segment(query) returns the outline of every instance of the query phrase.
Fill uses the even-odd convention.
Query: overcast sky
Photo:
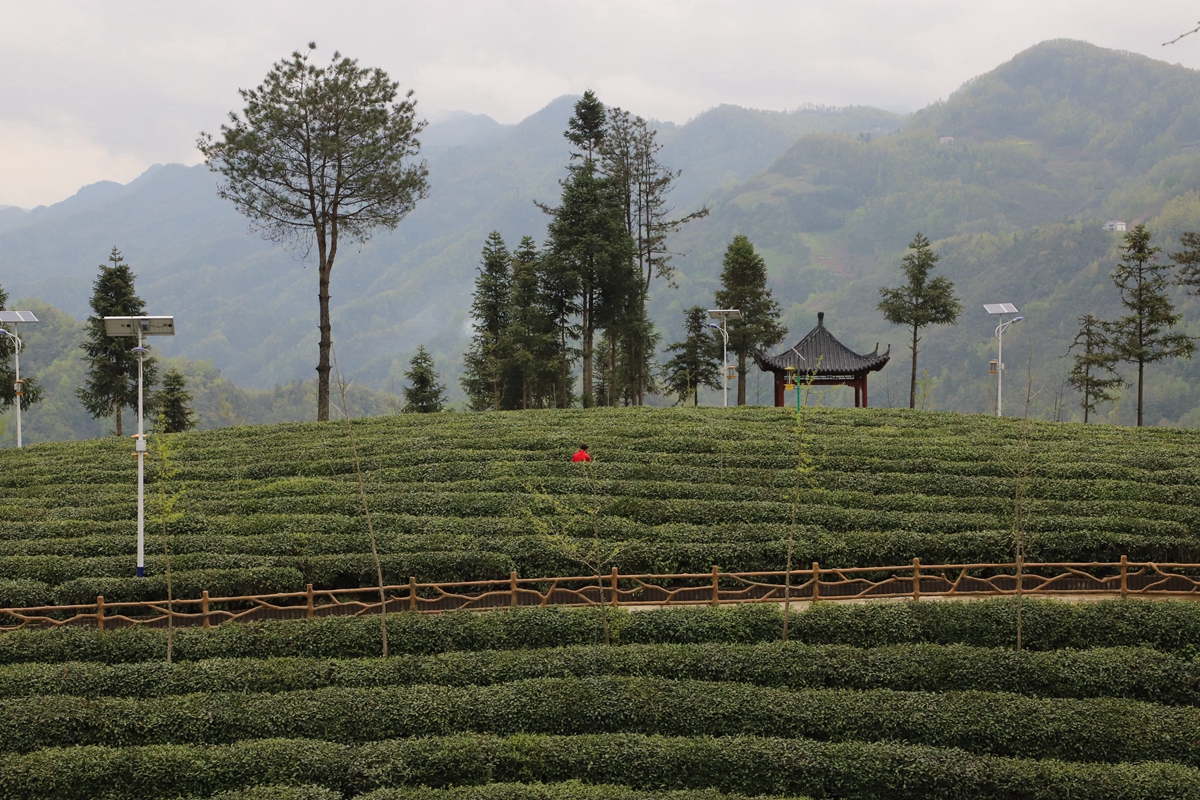
[[[127,182],[155,162],[198,162],[194,141],[199,130],[215,131],[238,102],[237,88],[257,86],[273,62],[316,39],[322,61],[337,49],[368,66],[382,66],[405,88],[414,88],[423,113],[463,109],[513,124],[560,95],[594,88],[602,100],[650,117],[681,122],[721,102],[766,109],[792,109],[806,102],[835,105],[866,104],[907,112],[947,96],[970,77],[990,70],[1027,47],[1050,38],[1073,38],[1200,68],[1200,34],[1164,49],[1161,43],[1198,24],[1200,7],[1194,0],[1150,0],[1134,3],[1105,0],[748,0],[458,1],[290,0],[96,1],[0,0],[0,50],[5,56],[0,78],[0,205],[34,206],[63,200],[85,184],[105,179]]]

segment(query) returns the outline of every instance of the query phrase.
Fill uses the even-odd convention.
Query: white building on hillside
[[[953,136],[940,136],[939,139],[939,144],[951,144],[955,141]]]
[[[1110,221],[1103,225],[1103,231],[1116,231],[1123,232],[1127,230],[1126,222],[1122,221]]]

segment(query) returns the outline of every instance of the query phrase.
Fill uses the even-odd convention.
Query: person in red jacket
[[[588,452],[588,445],[585,443],[580,445],[579,450],[573,455],[572,462],[578,463],[579,462],[591,462],[592,460]]]

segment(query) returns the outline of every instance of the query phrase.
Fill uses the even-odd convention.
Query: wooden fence
[[[1018,563],[993,563],[925,565],[915,558],[910,565],[827,569],[814,562],[811,567],[792,571],[722,572],[715,565],[709,573],[621,575],[616,568],[604,575],[520,579],[514,571],[507,580],[428,583],[415,581],[384,588],[387,611],[428,613],[530,606],[596,606],[641,607],[825,601],[1016,596]],[[305,591],[234,597],[210,597],[206,590],[199,599],[166,601],[108,602],[100,595],[94,604],[0,609],[0,631],[28,628],[93,625],[101,629],[136,626],[166,627],[169,616],[175,626],[210,626],[231,621],[308,618],[379,613],[379,587],[315,591],[310,584]],[[1073,595],[1158,598],[1200,598],[1200,564],[1132,562],[1123,557],[1120,562],[1062,563],[1021,563],[1021,594],[1033,597]]]

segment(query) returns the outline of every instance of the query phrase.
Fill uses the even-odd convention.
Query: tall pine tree
[[[737,309],[741,312],[741,319],[728,321],[729,347],[737,355],[737,405],[746,405],[747,361],[756,353],[776,345],[783,340],[787,330],[778,323],[781,312],[767,285],[767,270],[765,262],[745,235],[737,235],[728,247],[724,258],[721,276],[722,288],[714,294],[718,308]]]
[[[94,419],[115,417],[116,435],[123,436],[123,408],[136,410],[138,394],[138,358],[132,351],[137,345],[136,337],[111,337],[106,335],[103,318],[107,316],[145,316],[145,304],[135,292],[135,275],[115,245],[108,259],[109,264],[99,266],[99,274],[93,285],[93,295],[90,302],[93,313],[85,323],[85,338],[81,345],[87,370],[85,385],[76,392],[83,406]],[[146,357],[143,366],[143,387],[147,394],[157,384],[158,374],[155,358]]]
[[[484,245],[472,303],[474,335],[471,346],[465,358],[465,370],[460,382],[468,397],[469,407],[475,411],[511,409],[519,404],[519,389],[514,382],[511,347],[507,337],[512,309],[511,305],[512,279],[510,254],[499,231],[491,231]]]
[[[1125,382],[1114,372],[1115,361],[1105,323],[1090,313],[1079,317],[1080,328],[1067,353],[1074,353],[1072,367],[1067,377],[1067,383],[1081,393],[1085,425],[1089,420],[1089,416],[1101,403],[1112,402],[1115,398],[1114,391]]]
[[[953,324],[963,308],[954,291],[954,284],[942,276],[930,278],[929,274],[935,267],[940,257],[932,252],[930,241],[918,232],[909,246],[910,252],[903,257],[902,266],[907,282],[896,288],[880,288],[882,299],[877,306],[889,323],[911,327],[912,334],[911,345],[910,408],[916,408],[917,364],[921,329],[932,324]]]
[[[560,367],[567,356],[560,348],[554,303],[544,279],[545,264],[533,239],[526,235],[513,254],[509,327],[506,336],[512,356],[513,370],[520,387],[521,409],[544,408],[555,405]]]
[[[1171,265],[1159,263],[1157,257],[1162,248],[1150,245],[1151,234],[1142,224],[1125,234],[1121,260],[1110,276],[1120,292],[1121,302],[1129,313],[1112,323],[1110,329],[1111,352],[1117,360],[1137,365],[1137,426],[1142,427],[1144,419],[1144,375],[1146,365],[1172,357],[1192,358],[1195,342],[1184,333],[1171,331],[1182,319],[1182,314],[1177,314],[1166,292]]]

